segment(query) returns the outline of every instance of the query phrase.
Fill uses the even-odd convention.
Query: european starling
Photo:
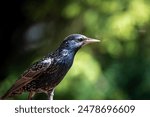
[[[76,52],[83,46],[87,44],[95,42],[99,42],[99,40],[93,39],[80,34],[72,34],[65,38],[64,40],[56,51],[53,52],[48,54],[48,55],[36,62],[21,75],[20,79],[18,79],[15,83],[7,92],[1,99],[5,99],[5,98],[13,96],[17,94],[21,94],[23,92],[29,92],[29,94],[28,99],[32,99],[36,92],[37,93],[41,93],[43,92],[47,94],[49,99],[53,99],[53,93],[55,88],[62,80],[72,65]]]

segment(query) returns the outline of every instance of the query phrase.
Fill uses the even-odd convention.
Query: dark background
[[[1,65],[0,66],[0,96],[4,94],[19,77],[22,72],[35,61],[42,57],[49,52],[54,51],[66,36],[73,33],[80,33],[93,38],[101,39],[101,43],[89,45],[81,49],[76,56],[74,64],[64,80],[60,84],[56,89],[54,99],[150,99],[150,12],[149,8],[150,4],[149,0],[41,0],[8,0],[1,2],[0,40]],[[12,99],[27,99],[27,92],[22,95],[11,98]],[[36,99],[44,99],[43,95],[37,95]]]

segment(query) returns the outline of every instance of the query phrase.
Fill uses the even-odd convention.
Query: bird
[[[63,79],[73,64],[74,58],[78,50],[82,47],[88,44],[96,42],[100,42],[100,40],[95,39],[87,37],[81,34],[71,34],[65,38],[57,49],[53,52],[51,52],[49,53],[38,61],[32,64],[28,69],[23,72],[19,78],[12,86],[1,98],[2,99],[7,99],[8,97],[12,97],[16,95],[22,94],[24,92],[29,92],[28,98],[29,100],[33,99],[33,98],[36,93],[46,93],[49,100],[53,100],[54,92],[54,91],[56,87]]]

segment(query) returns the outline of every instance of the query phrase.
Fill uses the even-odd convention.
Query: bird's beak
[[[86,38],[84,41],[84,42],[83,46],[91,43],[100,42],[100,40],[90,38]]]

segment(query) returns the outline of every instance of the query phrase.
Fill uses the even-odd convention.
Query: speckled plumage
[[[28,91],[29,93],[29,99],[31,99],[34,95],[35,93],[39,93],[43,92],[47,94],[49,96],[51,95],[54,89],[62,80],[72,65],[74,57],[76,53],[81,47],[87,43],[86,40],[93,40],[91,39],[86,37],[86,36],[78,34],[74,34],[65,38],[65,39],[60,46],[55,52],[49,54],[40,60],[35,63],[22,74],[20,79],[18,79],[15,83],[2,98],[3,99],[13,96],[17,94],[21,94],[23,92]],[[97,41],[95,40],[95,42],[99,42]]]

